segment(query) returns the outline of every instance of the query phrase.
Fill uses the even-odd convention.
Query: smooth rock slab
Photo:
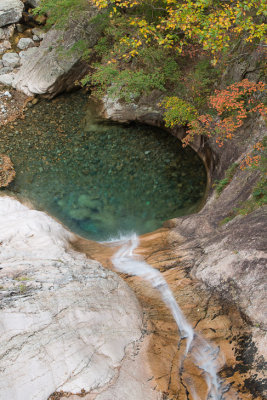
[[[75,82],[82,78],[89,70],[89,65],[81,59],[83,51],[80,49],[73,50],[73,46],[81,40],[85,41],[88,48],[93,47],[98,41],[100,34],[97,30],[95,24],[90,20],[99,12],[96,8],[89,5],[87,10],[81,11],[80,21],[70,21],[66,30],[53,29],[48,32],[34,54],[25,61],[19,71],[14,82],[14,88],[28,95],[39,94],[45,94],[49,99],[62,92],[71,90],[76,87]],[[36,34],[35,29],[32,33]]]
[[[2,27],[6,25],[18,22],[21,18],[22,16],[22,12],[24,7],[23,3],[19,0],[1,0],[0,7],[0,27]]]
[[[22,65],[25,62],[27,62],[29,58],[35,55],[38,50],[38,48],[36,47],[31,47],[26,50],[22,51],[19,52],[20,62]]]
[[[46,214],[29,209],[13,199],[6,197],[0,197],[0,238],[1,246],[0,295],[2,307],[0,313],[0,370],[0,400],[46,400],[51,393],[62,390],[73,393],[80,393],[83,389],[87,391],[102,392],[114,378],[118,379],[127,348],[132,346],[141,336],[142,313],[134,295],[125,283],[115,274],[102,268],[100,263],[87,259],[84,255],[71,251],[69,243],[73,236]],[[147,399],[148,377],[141,375],[141,382],[134,382],[138,386],[139,400]],[[159,398],[158,392],[154,394],[151,390],[151,399]],[[134,400],[130,392],[128,399]]]

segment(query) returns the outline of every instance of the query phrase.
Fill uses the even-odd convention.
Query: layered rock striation
[[[45,214],[28,208],[17,201],[7,197],[0,197],[0,240],[1,244],[0,263],[0,289],[1,303],[0,316],[1,320],[0,359],[1,376],[0,381],[0,400],[45,400],[53,393],[59,391],[76,394],[89,393],[91,399],[125,399],[127,391],[127,399],[160,399],[161,395],[150,387],[148,371],[140,354],[142,335],[142,312],[134,295],[125,283],[115,274],[102,268],[98,262],[87,259],[82,255],[70,249],[69,242],[74,238],[62,226]],[[137,374],[129,374],[128,369],[137,369]],[[124,384],[118,384],[122,379]]]

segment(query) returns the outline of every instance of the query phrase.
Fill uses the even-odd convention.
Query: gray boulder
[[[11,44],[8,40],[4,40],[0,45],[0,54],[4,54],[3,53],[7,51],[5,50],[11,49]]]
[[[7,27],[1,28],[0,29],[0,40],[3,40],[11,38],[13,35],[14,34],[15,26],[14,24],[8,26]]]
[[[31,46],[34,46],[34,41],[30,38],[21,38],[18,43],[17,46],[20,50],[24,50]]]
[[[14,80],[15,74],[13,73],[10,73],[6,74],[0,75],[0,84],[7,86],[12,86]]]
[[[0,27],[2,27],[6,25],[18,22],[21,19],[24,6],[23,2],[19,0],[1,0],[0,5]]]
[[[83,77],[89,71],[89,67],[88,63],[82,60],[83,49],[75,45],[83,40],[87,47],[91,48],[97,43],[100,33],[96,28],[95,24],[90,19],[96,15],[98,11],[95,7],[89,6],[89,10],[81,12],[79,23],[77,21],[71,21],[65,31],[54,29],[48,32],[40,45],[30,57],[24,59],[22,66],[14,81],[14,87],[28,95],[39,94],[45,94],[49,99],[64,91],[69,91],[76,87],[75,82]]]
[[[3,55],[2,60],[4,67],[12,67],[14,68],[19,66],[20,64],[20,58],[18,54],[16,53],[7,53]]]

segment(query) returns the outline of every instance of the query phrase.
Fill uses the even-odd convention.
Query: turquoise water
[[[14,163],[17,174],[14,182],[10,185],[9,190],[21,198],[30,200],[37,209],[46,211],[60,220],[73,231],[85,237],[96,240],[107,240],[121,233],[135,232],[140,234],[152,231],[160,227],[165,220],[193,212],[198,206],[204,195],[206,184],[206,175],[204,166],[198,156],[189,148],[184,149],[176,138],[161,130],[145,126],[108,124],[96,120],[94,109],[88,104],[88,95],[83,92],[77,92],[67,96],[61,96],[51,102],[43,101],[27,111],[26,118],[0,130],[0,153],[8,154]]]

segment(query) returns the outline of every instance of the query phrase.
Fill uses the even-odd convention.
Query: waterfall
[[[186,340],[186,345],[181,366],[182,371],[184,359],[190,354],[196,366],[202,370],[208,389],[208,399],[213,400],[218,400],[222,399],[222,390],[219,379],[217,375],[218,368],[217,358],[219,349],[214,347],[201,337],[199,334],[195,333],[191,326],[187,321],[175,299],[173,294],[167,283],[160,272],[149,265],[139,256],[134,255],[134,250],[138,247],[139,243],[138,235],[134,234],[130,238],[124,239],[119,242],[122,245],[112,258],[113,265],[118,271],[132,275],[138,276],[150,282],[153,288],[159,291],[163,300],[173,315],[179,331],[181,339]],[[201,400],[192,386],[191,394],[195,400]]]

